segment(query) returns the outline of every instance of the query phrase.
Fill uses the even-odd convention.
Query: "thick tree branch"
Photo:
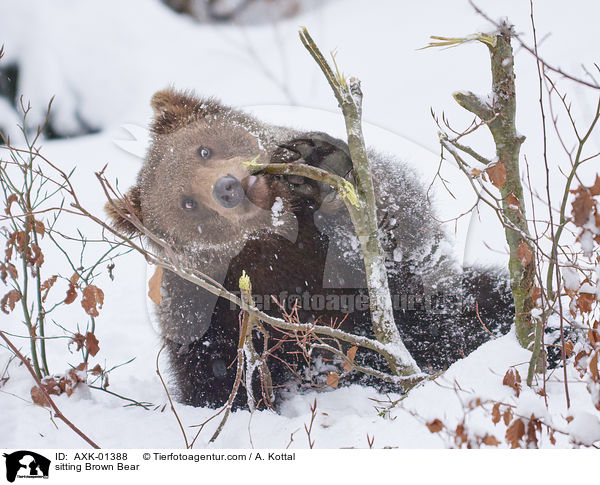
[[[517,132],[515,124],[516,108],[516,99],[513,50],[511,45],[512,27],[506,24],[502,24],[494,42],[484,42],[490,51],[492,76],[492,92],[489,103],[471,93],[458,93],[453,96],[461,106],[477,116],[486,123],[493,137],[496,147],[498,169],[505,173],[505,180],[496,180],[502,199],[502,213],[514,228],[504,225],[506,238],[510,250],[509,269],[516,313],[515,318],[516,331],[519,341],[523,347],[528,348],[534,337],[534,326],[530,312],[534,305],[531,294],[535,273],[534,249],[532,245],[525,213],[525,203],[520,176],[519,163],[520,147],[525,138]]]

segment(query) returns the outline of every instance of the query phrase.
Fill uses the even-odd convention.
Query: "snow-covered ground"
[[[398,155],[431,182],[440,159],[436,128],[429,107],[466,127],[471,120],[453,101],[450,94],[461,89],[487,94],[490,84],[488,49],[475,43],[448,50],[416,50],[427,44],[429,35],[461,36],[491,28],[464,0],[418,2],[339,0],[284,22],[248,27],[204,25],[172,12],[157,0],[54,1],[4,0],[0,9],[0,44],[4,44],[3,64],[20,63],[19,91],[32,103],[31,123],[39,123],[53,94],[53,124],[65,134],[76,132],[83,125],[99,130],[96,134],[42,142],[44,155],[64,169],[77,168],[73,181],[87,207],[100,214],[105,200],[93,173],[108,164],[106,172],[123,190],[134,183],[146,146],[151,94],[169,85],[219,97],[227,104],[244,107],[266,121],[324,131],[343,137],[343,123],[328,85],[297,37],[298,25],[306,26],[324,51],[338,49],[337,62],[344,72],[362,79],[366,143]],[[501,442],[507,429],[503,421],[492,423],[492,403],[502,402],[516,414],[536,412],[536,417],[557,429],[555,446],[573,446],[562,430],[589,444],[599,437],[599,412],[593,407],[583,384],[571,385],[571,409],[566,409],[561,371],[552,375],[546,389],[547,400],[523,386],[519,395],[502,381],[510,367],[525,377],[530,353],[521,348],[512,334],[488,343],[435,379],[411,391],[399,404],[399,395],[382,396],[372,389],[355,386],[290,397],[279,413],[235,411],[214,446],[221,448],[305,448],[309,445],[304,427],[311,420],[310,404],[317,400],[317,415],[312,435],[316,448],[367,447],[374,436],[374,447],[431,448],[455,446],[455,427],[465,423],[473,440],[495,435]],[[107,448],[180,447],[185,444],[155,370],[160,343],[148,311],[145,260],[130,253],[116,260],[114,282],[105,275],[98,282],[106,298],[95,328],[101,350],[91,362],[109,368],[128,362],[110,373],[110,391],[152,404],[151,410],[124,406],[124,400],[80,385],[72,396],[61,395],[55,399],[62,412],[100,445]],[[25,368],[14,362],[8,367],[9,380],[0,389],[0,448],[64,448],[84,446],[82,440],[30,399],[33,382]],[[536,19],[542,54],[551,62],[584,77],[580,64],[597,62],[597,21],[600,8],[593,2],[546,0],[536,3]],[[522,148],[531,165],[532,185],[541,191],[544,186],[535,63],[528,53],[516,48],[519,131],[528,137]],[[468,262],[507,263],[503,232],[494,217],[482,208],[481,216],[448,225],[447,230],[456,234],[456,255]],[[449,164],[443,174],[459,198],[455,200],[438,182],[434,185],[436,207],[442,219],[452,218],[472,205],[468,182]],[[530,40],[529,1],[477,2],[493,18],[505,16]],[[49,341],[49,365],[57,373],[79,363],[79,354],[67,352],[65,339]],[[215,411],[175,404],[189,437]],[[589,119],[595,103],[589,91],[568,84],[578,119]],[[86,324],[84,316],[68,307],[56,317],[66,329]],[[24,334],[17,311],[0,319],[2,330]],[[87,233],[94,230],[89,222],[65,217],[63,224]],[[195,447],[206,447],[217,422],[213,422],[199,435]],[[480,135],[479,143],[485,153],[492,154],[491,139]],[[563,180],[556,171],[550,188],[556,194]],[[0,371],[7,364],[10,354],[0,347]],[[2,122],[14,116],[0,103]],[[543,433],[540,446],[551,447],[550,437]],[[438,420],[444,428],[434,434],[429,428]],[[48,273],[58,259],[46,256]],[[585,178],[598,170],[588,166],[581,174]],[[600,151],[599,139],[591,139],[592,150]],[[25,353],[28,347],[25,340],[15,338]],[[57,326],[50,331],[63,336]]]

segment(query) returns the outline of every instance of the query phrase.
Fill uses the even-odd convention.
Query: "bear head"
[[[251,166],[256,163],[307,163],[346,176],[350,173],[351,163],[345,143],[319,132],[302,133],[289,129],[265,124],[242,112],[225,106],[213,98],[201,98],[189,93],[167,89],[156,93],[150,101],[155,115],[151,126],[152,142],[136,184],[123,199],[112,201],[105,206],[117,229],[130,234],[140,233],[140,228],[132,220],[132,216],[147,229],[175,247],[191,251],[207,249],[213,253],[236,254],[248,239],[264,237],[264,232],[279,233],[293,240],[298,229],[298,216],[318,210],[329,213],[339,210],[342,204],[330,187],[299,176],[277,176],[253,173]]]

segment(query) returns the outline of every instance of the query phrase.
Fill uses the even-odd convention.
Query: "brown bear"
[[[346,143],[320,132],[301,132],[267,124],[213,99],[168,89],[154,94],[151,103],[154,111],[151,145],[136,185],[128,194],[128,202],[117,201],[123,211],[133,210],[148,230],[167,241],[184,260],[235,293],[242,270],[250,276],[257,305],[267,312],[281,317],[281,309],[270,300],[273,296],[289,310],[296,302],[299,321],[338,325],[357,334],[372,335],[361,249],[344,205],[329,186],[301,177],[251,174],[247,162],[304,163],[325,169],[353,181],[352,166]],[[507,332],[512,322],[512,302],[506,278],[496,270],[457,267],[447,239],[433,215],[421,183],[409,168],[393,158],[370,152],[378,206],[378,216],[396,322],[406,346],[422,370],[443,369],[490,338],[481,321],[494,333]],[[239,329],[239,308],[166,270],[162,278],[162,298],[157,311],[162,334],[168,347],[179,399],[194,406],[224,404],[231,390],[236,372],[235,360]],[[305,358],[272,329],[269,364],[275,389],[287,389],[297,384],[317,382],[318,370],[329,370],[332,360],[325,355],[313,361],[308,371]],[[107,209],[117,229],[134,234],[137,229],[108,204]],[[384,369],[380,357],[360,350],[356,359],[364,364]],[[236,403],[241,405],[246,399],[242,390]]]

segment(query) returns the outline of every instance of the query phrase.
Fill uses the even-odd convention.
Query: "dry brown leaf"
[[[598,360],[599,351],[596,351],[590,360],[588,366],[592,379],[595,383],[599,381],[599,377]]]
[[[350,371],[353,369],[353,365],[358,347],[357,346],[353,346],[347,351],[346,355],[348,360],[344,360],[343,367],[346,371]]]
[[[23,253],[24,252],[26,248],[27,236],[25,232],[23,231],[18,231],[15,236],[16,236],[15,244],[19,252]]]
[[[45,233],[45,226],[42,221],[35,220],[33,228],[34,228],[34,231],[42,237],[44,237]]]
[[[503,379],[503,384],[514,389],[517,397],[519,397],[521,387],[520,382],[521,384],[521,377],[519,373],[516,369],[510,368],[506,373]]]
[[[436,419],[426,424],[427,427],[431,433],[436,433],[441,431],[444,427],[443,423],[438,419]]]
[[[572,341],[568,341],[566,342],[565,343],[565,351],[566,357],[570,357],[572,355],[574,347],[574,345]]]
[[[465,429],[464,425],[463,424],[459,424],[456,428],[455,433],[455,439],[458,445],[466,442],[468,439]]]
[[[6,284],[6,279],[9,274],[12,279],[17,279],[18,277],[18,272],[16,268],[12,263],[8,262],[6,263],[0,263],[0,278],[4,284],[5,282]]]
[[[70,304],[74,302],[77,296],[76,288],[78,287],[79,273],[75,272],[70,279],[66,297],[64,301],[65,304]]]
[[[11,204],[18,201],[18,196],[15,194],[11,194],[7,199],[7,204],[5,209],[5,213],[8,215],[11,215]]]
[[[592,310],[592,304],[595,300],[595,295],[587,293],[579,293],[577,299],[576,306],[581,313],[590,313]]]
[[[38,386],[34,386],[31,390],[30,393],[33,403],[39,406],[46,407],[50,407],[50,404],[47,398],[43,392]]]
[[[597,173],[596,178],[594,184],[594,185],[589,188],[589,190],[592,196],[596,196],[600,195],[600,177]]]
[[[483,443],[488,446],[497,446],[501,443],[500,442],[495,436],[491,435],[486,435],[484,439],[483,438]]]
[[[492,165],[488,166],[485,171],[489,177],[493,185],[500,189],[503,187],[507,180],[506,169],[502,162],[497,162]]]
[[[521,204],[521,203],[517,197],[512,193],[510,193],[507,197],[507,202],[510,207],[515,209],[519,209]]]
[[[102,307],[104,299],[104,294],[101,289],[94,285],[88,285],[83,291],[83,297],[81,301],[81,305],[87,313],[93,317],[99,316],[98,308]]]
[[[588,222],[591,212],[595,204],[590,192],[583,187],[580,187],[573,192],[577,195],[576,196],[572,203],[572,209],[573,221],[576,226],[581,227]]]
[[[37,244],[32,242],[30,246],[31,250],[28,255],[27,259],[30,265],[35,265],[40,268],[44,262],[44,256],[41,249]]]
[[[327,384],[331,387],[337,387],[339,383],[339,375],[335,372],[330,372],[327,377],[327,381],[326,379]]]
[[[88,332],[85,337],[85,342],[86,348],[90,355],[94,356],[98,353],[99,349],[99,343],[97,339],[93,333],[89,332]]]
[[[509,408],[507,408],[503,414],[503,422],[507,427],[512,420],[513,416],[512,410]]]
[[[82,350],[81,349],[85,343],[85,336],[79,333],[76,333],[72,338],[70,343],[75,343],[77,346],[76,351]]]
[[[516,418],[513,422],[508,428],[506,432],[506,441],[510,444],[513,449],[519,447],[519,443],[525,433],[525,426],[523,422],[520,418]]]
[[[500,407],[500,403],[496,403],[493,407],[492,412],[492,422],[495,424],[499,423],[499,422],[501,418]]]
[[[517,257],[521,263],[524,267],[529,265],[533,258],[533,254],[530,247],[525,241],[521,241],[517,249]]]
[[[43,293],[42,298],[42,302],[45,302],[48,295],[49,291],[52,287],[56,281],[58,276],[57,275],[53,275],[52,277],[43,282],[40,288],[40,289]]]
[[[152,302],[157,305],[161,303],[162,299],[161,290],[162,277],[163,271],[162,267],[158,266],[155,271],[153,275],[150,279],[148,284],[149,288],[148,295]]]
[[[14,309],[17,302],[21,300],[22,297],[20,291],[13,289],[5,295],[0,302],[0,308],[4,313],[8,314]]]

